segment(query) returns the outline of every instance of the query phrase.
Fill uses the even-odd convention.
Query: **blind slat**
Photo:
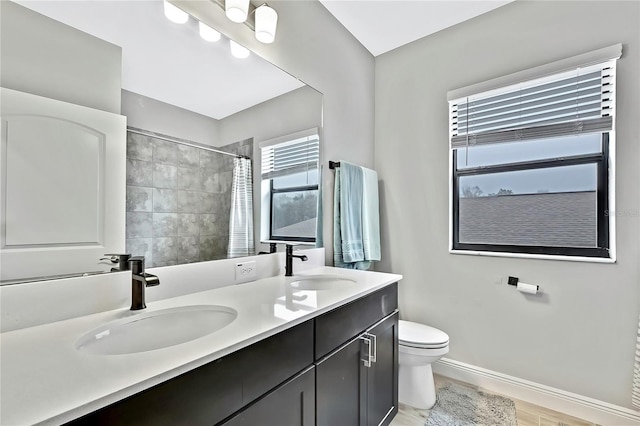
[[[480,95],[470,96],[468,102],[461,103],[461,105],[468,105],[472,108],[485,106],[490,104],[515,98],[538,97],[545,93],[560,93],[565,92],[570,88],[579,88],[596,86],[600,86],[601,74],[600,69],[599,71],[572,77],[562,79],[529,87],[524,87],[487,97]]]
[[[293,142],[289,141],[281,144],[267,146],[262,148],[262,179],[270,179],[274,177],[283,176],[299,172],[318,168],[319,160],[319,141],[317,137],[308,137],[303,140]]]
[[[586,70],[577,70],[528,81],[483,93],[472,95],[466,98],[450,101],[450,122],[451,148],[457,148],[469,145],[508,142],[552,136],[560,136],[588,132],[612,131],[615,70],[615,59],[604,63],[591,66]]]
[[[570,102],[574,104],[580,104],[595,99],[599,100],[602,92],[600,83],[597,85],[571,91],[557,92],[550,96],[546,97],[525,97],[518,99],[517,98],[492,105],[495,107],[488,109],[482,108],[458,109],[458,121],[464,122],[469,115],[469,120],[481,118],[496,115],[507,112],[512,112],[517,109],[523,111],[543,105],[551,105]]]
[[[499,143],[505,143],[536,139],[540,139],[549,137],[568,136],[584,133],[600,132],[611,130],[613,118],[610,116],[582,121],[575,121],[527,128],[515,129],[507,131],[491,132],[477,134],[456,136],[451,139],[451,148],[463,148],[467,146],[485,145]]]

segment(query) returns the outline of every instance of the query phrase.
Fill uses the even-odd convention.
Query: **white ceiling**
[[[48,0],[44,1],[16,0],[19,4],[102,39],[122,47],[123,60],[122,79],[123,89],[140,94],[211,117],[219,119],[305,85],[253,53],[246,59],[236,59],[230,55],[228,40],[224,38],[216,43],[209,43],[199,37],[197,22],[191,18],[187,24],[180,25],[171,22],[164,17],[162,0],[132,1],[112,1],[80,0],[68,1]]]
[[[374,56],[376,56],[441,30],[482,14],[506,4],[514,0],[412,0],[319,0]]]
[[[123,60],[122,87],[127,90],[214,118],[220,119],[300,87],[303,83],[254,54],[242,60],[230,56],[227,38],[213,44],[199,38],[197,24],[193,18],[185,25],[173,24],[164,17],[162,0],[131,1],[95,0],[15,0],[19,4],[71,26],[122,47]],[[320,0],[331,13],[375,56],[503,5],[513,0],[478,1],[384,0]]]

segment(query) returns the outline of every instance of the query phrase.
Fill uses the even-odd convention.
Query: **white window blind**
[[[270,179],[295,173],[307,171],[318,168],[319,160],[319,140],[317,135],[314,135],[279,144],[267,146],[262,148],[262,179]]]
[[[612,130],[615,87],[615,61],[608,61],[605,63],[526,82],[456,100],[450,102],[451,148],[457,148],[472,145],[490,144],[555,136],[572,135],[585,132],[598,132]]]
[[[561,61],[450,92],[451,96],[458,93],[458,98],[449,97],[450,115],[450,140],[452,148],[542,138],[612,130],[615,104],[615,73],[616,61],[621,55],[621,45],[616,45]],[[486,90],[476,92],[480,87]]]

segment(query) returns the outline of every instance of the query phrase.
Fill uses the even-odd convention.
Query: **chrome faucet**
[[[285,257],[286,261],[285,266],[285,277],[289,277],[293,276],[293,258],[297,258],[303,261],[307,261],[308,259],[306,255],[293,255],[293,246],[289,244],[285,244]]]
[[[148,286],[156,286],[160,284],[159,278],[157,276],[150,274],[144,272],[145,268],[145,260],[144,256],[136,256],[130,258],[129,261],[131,266],[132,276],[132,301],[131,310],[140,310],[146,308],[145,299],[145,288]]]

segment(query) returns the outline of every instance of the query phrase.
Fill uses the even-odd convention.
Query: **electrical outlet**
[[[249,261],[245,262],[236,264],[235,279],[236,283],[251,281],[257,279],[257,272],[256,261]]]

